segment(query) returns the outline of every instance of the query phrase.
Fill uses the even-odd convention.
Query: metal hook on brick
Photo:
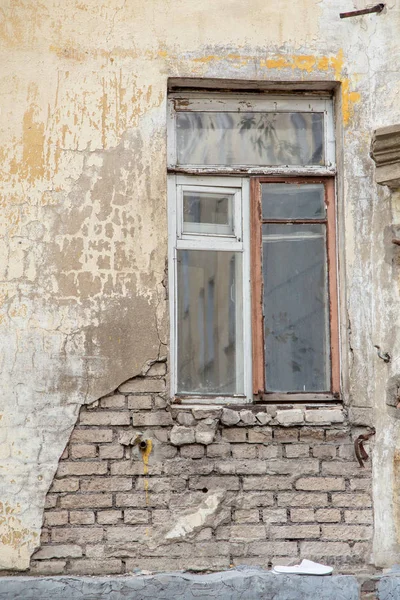
[[[386,352],[382,352],[380,346],[376,345],[374,345],[374,348],[376,348],[378,357],[380,358],[386,363],[390,362],[391,358],[390,354]]]
[[[363,443],[371,438],[375,433],[375,428],[371,432],[364,434],[359,435],[356,439],[354,443],[355,454],[361,468],[364,468],[364,461],[368,460],[369,456],[364,448]]]

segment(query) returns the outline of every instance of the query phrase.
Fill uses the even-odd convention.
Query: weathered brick
[[[165,391],[165,381],[161,379],[157,379],[143,378],[138,377],[128,381],[121,385],[118,389],[121,393],[125,394],[146,393],[161,393]]]
[[[102,491],[106,492],[117,491],[127,491],[132,489],[132,478],[112,477],[95,477],[88,479],[81,479],[81,492],[89,492]]]
[[[355,455],[354,444],[343,444],[339,446],[338,455],[341,459],[354,461],[355,457]]]
[[[350,479],[350,489],[353,491],[362,491],[371,492],[372,488],[372,483],[371,478],[363,478],[365,479],[360,478]]]
[[[203,457],[205,453],[205,447],[199,444],[190,444],[184,446],[180,449],[180,453],[182,457],[187,458],[199,458]]]
[[[289,429],[285,428],[275,428],[273,432],[275,442],[285,443],[283,442],[292,443],[297,442],[299,438],[299,428],[293,428]]]
[[[228,458],[231,454],[231,447],[229,443],[214,443],[207,446],[207,457],[212,458]]]
[[[154,362],[150,367],[146,374],[147,377],[161,377],[167,374],[167,366],[166,362]]]
[[[371,498],[368,494],[356,493],[333,493],[332,496],[332,505],[339,507],[360,508],[367,508],[372,506]]]
[[[351,444],[352,440],[350,434],[350,432],[346,429],[326,429],[326,441],[341,444]]]
[[[123,461],[116,462],[111,464],[111,476],[125,475],[129,475],[133,476],[138,475],[144,475],[144,466],[142,461],[123,460]],[[154,464],[150,464],[147,466],[148,474],[151,475],[160,475],[162,472],[162,463],[156,463]]]
[[[152,522],[153,526],[165,525],[167,523],[172,522],[171,519],[172,519],[172,515],[171,511],[167,510],[153,510],[152,513]]]
[[[286,457],[291,458],[309,457],[309,449],[308,445],[300,444],[287,444],[289,445],[285,445],[285,451]]]
[[[124,493],[116,493],[116,507],[134,507],[143,508],[150,507],[167,508],[170,500],[170,494],[147,494],[144,492],[137,492],[131,493],[128,492]]]
[[[279,492],[278,495],[278,506],[301,507],[325,507],[328,503],[328,497],[327,493],[287,492]]]
[[[246,444],[233,444],[232,447],[232,457],[235,459],[255,459],[257,456],[257,447],[252,445]]]
[[[227,428],[222,430],[222,439],[228,442],[237,443],[246,442],[246,429],[242,428]]]
[[[191,556],[174,558],[168,557],[147,557],[131,559],[126,560],[126,567],[127,571],[139,569],[148,570],[155,572],[176,571],[180,570],[209,571],[215,571],[228,569],[230,564],[230,555],[214,557],[211,561],[209,557],[195,557]]]
[[[207,488],[209,490],[221,489],[224,490],[239,490],[239,481],[238,477],[228,476],[212,477],[214,476],[200,476],[198,477],[191,477],[189,480],[189,489],[203,489]]]
[[[254,507],[271,507],[274,503],[274,498],[272,492],[247,492],[242,495],[236,497],[235,502],[236,507],[246,509]]]
[[[323,423],[342,423],[344,420],[344,414],[341,408],[334,408],[328,409],[320,408],[315,409],[309,409],[305,411],[305,421],[308,423],[322,424]]]
[[[263,476],[259,477],[245,477],[243,480],[243,490],[284,490],[291,489],[292,485],[291,478],[287,477],[271,476]]]
[[[160,396],[156,395],[154,399],[154,407],[157,409],[163,409],[167,407],[168,403],[166,399],[162,396]]]
[[[322,556],[326,559],[328,557],[351,557],[352,551],[348,543],[340,542],[326,542],[306,541],[300,543],[300,553],[302,557],[316,560],[320,560]]]
[[[97,511],[97,522],[100,524],[117,524],[122,518],[122,511],[120,510],[106,510],[102,511]]]
[[[106,425],[110,426],[115,425],[130,425],[130,416],[129,412],[123,411],[93,411],[91,412],[81,412],[80,419],[80,425],[95,425],[102,426]]]
[[[51,508],[55,508],[57,504],[58,499],[58,495],[56,494],[47,494],[46,498],[45,499],[45,504],[44,508],[47,509]]]
[[[93,559],[77,559],[69,561],[67,572],[71,574],[80,575],[95,575],[114,574],[118,574],[122,572],[122,563],[121,559],[109,558],[105,560]]]
[[[340,510],[336,509],[317,509],[315,515],[316,521],[321,523],[328,522],[339,522],[341,519],[341,515]]]
[[[359,408],[351,407],[349,410],[349,419],[352,425],[373,426],[374,425],[373,416],[373,411],[369,408]]]
[[[45,516],[44,525],[49,527],[61,525],[64,525],[68,523],[68,511],[63,510],[61,511],[46,511]]]
[[[70,523],[73,525],[89,525],[95,523],[95,515],[93,511],[83,510],[79,511],[70,511]]]
[[[172,418],[170,413],[165,411],[154,411],[156,412],[142,413],[132,413],[132,420],[133,426],[141,427],[145,426],[165,426],[173,424]]]
[[[237,473],[235,474],[258,475],[256,474],[263,475],[266,471],[266,461],[262,460],[255,460],[249,459],[247,460],[227,460],[219,462],[215,464],[215,470],[220,473],[231,474]]]
[[[128,408],[132,410],[150,410],[152,407],[152,397],[149,395],[142,396],[128,396]]]
[[[314,513],[314,509],[291,509],[290,514],[292,523],[293,522],[311,522],[315,521]]]
[[[299,460],[293,459],[272,459],[267,462],[267,473],[281,475],[283,474],[294,475],[317,474],[319,470],[319,461],[316,459],[303,459]]]
[[[339,475],[343,477],[364,476],[371,476],[368,472],[371,468],[370,464],[366,463],[365,468],[361,469],[358,462],[341,461],[324,461],[322,464],[322,474],[327,475]]]
[[[246,510],[240,510],[240,509],[235,511],[234,519],[236,523],[258,523],[259,521],[259,511],[258,509]]]
[[[107,464],[102,462],[93,461],[91,462],[78,461],[76,462],[64,461],[59,464],[57,475],[60,477],[71,475],[103,475],[107,473]]]
[[[274,458],[280,458],[282,455],[282,449],[281,445],[265,444],[267,445],[257,445],[257,451],[259,459],[268,460]]]
[[[298,479],[295,484],[296,489],[300,490],[309,491],[338,491],[345,490],[345,483],[344,479],[337,477],[307,477]]]
[[[124,525],[122,526],[111,526],[106,528],[106,539],[108,543],[121,545],[122,544],[143,540],[151,535],[151,528],[143,525]],[[152,553],[156,552],[154,550]]]
[[[32,560],[45,560],[57,558],[76,558],[82,556],[82,548],[78,545],[71,544],[67,545],[65,544],[63,545],[58,545],[44,546],[32,556]]]
[[[267,508],[262,511],[263,515],[263,522],[268,524],[275,523],[287,523],[287,513],[286,509],[282,508]]]
[[[66,566],[66,561],[60,560],[52,560],[44,561],[32,562],[30,569],[30,574],[35,575],[53,575],[64,574]]]
[[[131,524],[139,524],[148,523],[149,519],[149,512],[146,510],[132,510],[128,509],[124,511],[124,523]]]
[[[207,458],[194,460],[182,458],[164,462],[164,475],[181,475],[185,477],[189,475],[206,475],[211,473],[214,469],[213,461],[211,461]]]
[[[71,443],[99,443],[103,442],[104,443],[111,442],[113,438],[113,431],[109,429],[75,429],[72,434],[70,440]]]
[[[147,490],[153,493],[159,493],[171,491],[176,492],[181,492],[185,490],[186,486],[186,479],[179,477],[153,477],[149,478],[145,477],[139,477],[136,483],[135,487],[137,491]]]
[[[256,525],[233,525],[229,526],[229,539],[233,541],[245,541],[264,540],[266,537],[266,530],[265,525],[259,523]]]
[[[85,550],[85,554],[86,558],[104,558],[106,553],[105,552],[105,545],[103,544],[86,544]]]
[[[345,520],[347,523],[362,524],[373,524],[373,514],[371,510],[345,510]]]
[[[297,539],[320,538],[320,529],[319,525],[287,525],[285,526],[271,526],[269,532],[271,539]]]
[[[67,479],[54,479],[51,487],[49,492],[71,492],[79,490],[79,479],[75,478],[69,478]]]
[[[279,556],[297,556],[297,543],[293,542],[283,541],[285,542],[277,541],[268,541],[270,540],[262,542],[258,541],[253,542],[248,545],[248,554],[251,556],[270,556],[274,555]]]
[[[60,498],[60,506],[63,508],[93,508],[112,507],[112,494],[70,494],[72,495],[67,495]]]
[[[276,419],[279,424],[285,426],[294,426],[302,424],[304,420],[304,413],[302,409],[288,409],[284,410],[277,410]]]
[[[64,544],[70,542],[82,543],[91,543],[100,542],[103,538],[103,528],[97,527],[74,527],[70,528],[64,527],[62,528],[56,528],[52,529],[51,534],[52,542]]]
[[[126,400],[124,395],[119,394],[115,394],[115,395],[105,397],[100,400],[100,404],[102,408],[113,409],[121,409],[125,408]]]
[[[272,441],[272,431],[271,427],[265,427],[259,426],[261,427],[253,427],[248,430],[248,442],[251,443],[265,444]],[[236,441],[242,441],[241,439]]]
[[[325,444],[323,445],[317,445],[312,448],[312,452],[314,457],[316,458],[325,459],[331,459],[335,457],[336,453],[336,447],[332,445]]]
[[[322,525],[322,537],[333,540],[349,541],[364,540],[369,540],[372,536],[372,527],[367,526],[349,525],[336,525]]]
[[[70,446],[70,454],[71,458],[77,459],[84,458],[95,458],[97,454],[97,449],[95,445],[91,444],[74,444]]]
[[[123,458],[124,454],[124,446],[117,444],[119,445],[103,445],[99,447],[99,456],[101,460],[106,459],[119,459]]]
[[[312,443],[316,441],[320,441],[324,440],[325,434],[324,429],[305,427],[300,430],[300,441],[306,443]]]

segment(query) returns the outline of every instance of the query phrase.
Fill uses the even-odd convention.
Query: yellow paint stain
[[[148,476],[149,469],[148,467],[149,459],[152,449],[152,440],[147,438],[147,443],[145,448],[141,451],[143,463],[144,485],[145,496],[146,500],[146,506],[149,507],[149,484],[147,476]],[[149,531],[150,530],[146,529],[146,535],[149,536]]]
[[[3,545],[8,546],[16,550],[31,543],[32,542],[32,538],[37,537],[37,534],[22,526],[22,522],[14,515],[20,511],[20,505],[18,504],[14,507],[7,502],[5,503],[0,503],[0,541]]]
[[[312,55],[303,55],[277,56],[261,60],[259,65],[268,69],[274,69],[278,70],[289,69],[309,73],[325,71],[323,72],[333,71],[333,75],[335,80],[341,83],[342,105],[342,115],[344,125],[347,125],[354,112],[354,104],[361,101],[361,94],[350,89],[351,84],[350,79],[344,74],[344,58],[343,51],[341,48],[336,55],[319,57]]]

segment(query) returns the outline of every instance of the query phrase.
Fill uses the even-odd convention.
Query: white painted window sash
[[[227,396],[206,396],[202,397],[198,395],[179,396],[182,403],[213,404],[228,404],[234,402],[252,402],[251,306],[250,265],[249,183],[248,179],[185,177],[170,175],[168,179],[169,273],[170,320],[171,340],[170,357],[171,371],[171,397],[175,396],[177,392],[177,369],[178,365],[177,344],[177,327],[179,326],[177,314],[177,263],[176,256],[177,250],[187,249],[229,251],[242,252],[242,290],[243,314],[235,317],[243,319],[242,331],[243,335],[241,356],[236,357],[236,361],[241,361],[240,368],[244,374],[244,394]],[[234,192],[234,204],[235,236],[225,236],[206,234],[199,235],[193,234],[182,234],[182,189],[186,186],[198,190]],[[181,238],[177,239],[180,232]]]
[[[333,105],[331,97],[327,96],[297,96],[293,94],[282,96],[278,96],[266,94],[256,97],[250,94],[239,94],[231,95],[209,92],[206,97],[202,92],[172,93],[169,98],[167,123],[168,133],[167,155],[168,169],[178,168],[179,172],[198,173],[216,172],[221,173],[275,174],[318,175],[331,175],[335,173],[335,139]],[[236,165],[232,167],[218,165],[212,166],[187,165],[177,167],[176,146],[176,113],[181,111],[203,112],[324,112],[324,146],[325,166],[295,166],[263,167],[247,165]]]

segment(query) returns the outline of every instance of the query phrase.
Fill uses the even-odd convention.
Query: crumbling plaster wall
[[[371,128],[399,121],[400,74],[398,68],[400,12],[398,0],[389,0],[387,13],[340,22],[338,12],[353,8],[353,2],[322,0],[253,0],[245,5],[235,0],[176,1],[76,0],[66,3],[55,0],[4,0],[0,9],[1,119],[0,147],[1,169],[1,275],[2,402],[1,406],[0,569],[27,569],[30,554],[38,545],[44,499],[81,406],[115,389],[121,382],[140,373],[146,363],[168,353],[167,305],[165,296],[166,222],[166,181],[165,162],[167,77],[193,76],[273,81],[336,80],[342,83],[339,145],[344,148],[341,184],[341,252],[346,258],[346,288],[350,345],[347,395],[352,401],[354,423],[377,425],[376,481],[385,485],[383,512],[377,511],[377,555],[386,561],[384,536],[397,550],[392,517],[392,496],[386,482],[392,477],[393,447],[398,438],[398,421],[386,416],[385,391],[388,371],[396,373],[395,360],[389,368],[376,358],[373,342],[400,356],[396,311],[398,297],[391,260],[385,260],[384,230],[391,222],[389,194],[376,190],[368,154]]]

